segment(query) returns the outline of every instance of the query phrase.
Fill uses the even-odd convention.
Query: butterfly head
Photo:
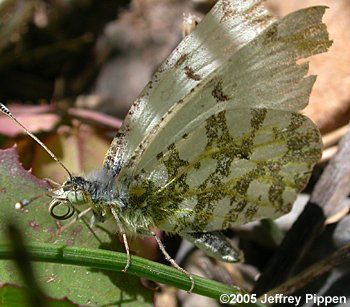
[[[57,189],[51,191],[52,202],[50,203],[49,210],[50,215],[56,219],[63,220],[70,218],[74,214],[76,206],[87,204],[91,204],[91,198],[88,187],[89,187],[89,182],[82,177],[76,176],[72,176],[69,180],[65,181],[62,186]],[[61,207],[64,206],[68,209],[62,214],[57,213],[59,207]]]
[[[49,207],[49,212],[52,217],[62,220],[70,218],[76,211],[79,212],[78,207],[84,205],[89,207],[96,222],[103,222],[107,213],[108,215],[107,204],[113,204],[120,207],[121,209],[124,208],[124,203],[120,198],[115,183],[114,178],[107,170],[101,169],[103,170],[97,170],[87,174],[85,178],[78,176],[72,176],[60,186],[52,190],[50,194],[51,198],[53,199]],[[69,209],[62,214],[58,214],[58,212],[63,212],[61,208],[65,208]]]

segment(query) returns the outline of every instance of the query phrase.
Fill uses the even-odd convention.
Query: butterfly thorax
[[[93,223],[102,222],[113,216],[111,211],[114,210],[118,217],[118,221],[121,225],[121,227],[126,233],[133,234],[141,233],[153,226],[153,220],[144,211],[142,207],[136,207],[129,202],[129,200],[121,195],[122,187],[118,187],[115,181],[115,177],[104,170],[88,174],[85,178],[80,176],[74,176],[65,182],[60,189],[56,191],[56,198],[69,203],[74,207],[81,205],[87,205],[92,208],[93,216]]]
[[[65,182],[63,186],[63,190],[74,192],[72,191],[82,191],[86,193],[86,197],[90,198],[84,201],[86,202],[91,201],[95,204],[102,203],[108,203],[114,200],[118,199],[118,194],[114,186],[114,182],[111,181],[93,180],[87,178],[79,177],[71,177],[73,178]],[[123,202],[120,202],[120,205],[123,206]],[[80,199],[75,200],[80,202]]]

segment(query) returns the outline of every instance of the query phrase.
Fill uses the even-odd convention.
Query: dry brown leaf
[[[33,133],[42,132],[47,132],[52,130],[56,126],[60,119],[58,115],[52,112],[57,108],[53,105],[49,105],[29,106],[21,104],[13,104],[8,107],[12,110],[11,111],[16,117],[27,129]],[[25,132],[20,126],[16,124],[9,118],[2,114],[0,114],[0,134],[11,138],[15,137],[21,134],[25,134]]]
[[[350,43],[350,33],[348,29],[350,28],[350,1],[346,0],[314,0],[292,1],[267,0],[267,6],[273,13],[282,16],[301,8],[318,5],[327,5],[329,8],[326,12],[324,20],[327,25],[330,36],[333,41],[333,45],[328,52],[312,57],[310,65],[310,73],[318,75],[311,97],[309,106],[303,112],[313,119],[323,132],[330,131],[349,122],[350,116],[350,55],[349,51]]]

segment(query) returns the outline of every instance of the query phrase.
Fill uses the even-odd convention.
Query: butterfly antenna
[[[72,179],[72,175],[68,169],[54,154],[44,143],[29,131],[28,130],[27,128],[16,119],[10,111],[4,104],[0,103],[0,111],[6,115],[10,118],[21,127],[23,128],[25,132],[41,146],[57,163],[67,172],[70,178],[71,179]]]
[[[41,198],[42,197],[49,194],[46,193],[48,192],[44,192],[44,193],[37,195],[29,199],[23,199],[15,204],[15,209],[19,210],[22,209],[27,206],[34,201]]]

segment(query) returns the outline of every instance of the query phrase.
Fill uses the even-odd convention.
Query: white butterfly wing
[[[171,144],[180,139],[182,135],[188,133],[199,123],[207,118],[207,112],[211,113],[216,110],[224,103],[228,106],[262,108],[296,111],[302,109],[307,105],[312,86],[315,80],[315,76],[305,77],[308,70],[308,63],[296,64],[298,60],[327,50],[331,43],[328,38],[326,27],[322,22],[322,17],[325,11],[325,7],[312,7],[292,13],[279,21],[275,22],[256,38],[226,58],[224,63],[208,76],[200,81],[194,89],[172,106],[150,133],[144,139],[135,151],[128,164],[126,170],[127,174],[121,173],[119,180],[123,181],[123,176],[138,173],[153,159],[155,155]],[[195,74],[201,75],[200,71],[194,70]]]
[[[311,121],[296,112],[307,105],[312,86],[315,80],[314,76],[305,77],[308,70],[308,64],[295,64],[298,60],[327,50],[331,44],[325,25],[321,22],[326,7],[313,7],[295,12],[278,21],[273,21],[261,7],[260,1],[237,1],[247,6],[244,14],[240,5],[235,11],[235,1],[220,1],[210,14],[170,57],[155,75],[153,80],[130,111],[119,138],[115,139],[105,161],[105,168],[122,167],[115,181],[122,198],[127,200],[130,208],[142,208],[142,213],[154,219],[155,225],[170,232],[209,231],[222,229],[263,217],[276,217],[288,212],[298,193],[308,181],[313,166],[321,155],[321,142],[318,130]],[[248,9],[247,3],[255,4]],[[243,26],[238,23],[247,20]]]
[[[106,156],[104,167],[110,169],[123,167],[126,161],[130,159],[135,150],[144,139],[161,121],[171,107],[187,95],[216,69],[223,66],[226,61],[240,48],[253,40],[274,21],[262,4],[262,0],[243,1],[238,0],[219,1],[200,23],[192,33],[184,39],[157,71],[138,99],[134,103],[125,119]]]

